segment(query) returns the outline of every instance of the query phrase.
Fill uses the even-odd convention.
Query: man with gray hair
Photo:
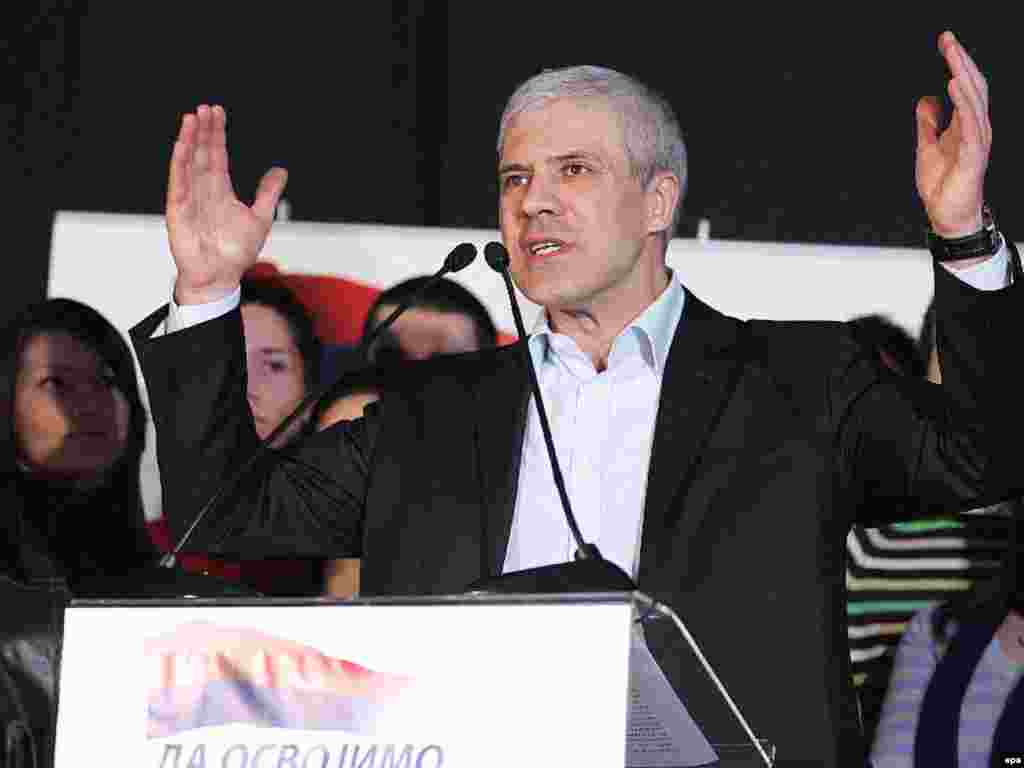
[[[556,100],[570,100],[578,102],[600,102],[614,109],[621,124],[625,152],[631,171],[645,188],[658,170],[671,172],[685,188],[687,155],[680,126],[671,105],[659,94],[631,77],[607,68],[587,65],[544,71],[521,84],[508,100],[500,120],[497,148],[499,159],[502,154],[509,125],[520,114],[542,108]],[[671,237],[678,221],[673,220],[672,228],[667,234]]]
[[[1009,495],[1018,479],[999,448],[1022,425],[1009,404],[1016,384],[1002,329],[1020,327],[1020,285],[1005,287],[1007,249],[984,215],[982,192],[991,143],[986,82],[954,35],[946,32],[938,42],[951,73],[952,124],[940,131],[938,104],[926,98],[918,106],[917,185],[932,225],[938,318],[945,381],[942,388],[890,377],[843,323],[742,322],[719,313],[688,291],[664,261],[686,180],[685,152],[678,125],[666,102],[625,75],[591,66],[543,73],[517,89],[503,116],[498,146],[501,231],[518,288],[545,309],[528,341],[580,527],[607,558],[635,576],[639,587],[681,612],[760,736],[778,746],[780,765],[861,766],[864,758],[845,647],[843,544],[851,524],[968,507]],[[566,561],[575,550],[555,490],[518,345],[410,364],[399,388],[356,419],[310,437],[292,461],[254,479],[256,508],[221,510],[196,529],[191,548],[232,554],[363,558],[364,595],[457,593],[484,576]],[[264,177],[251,208],[235,199],[227,169],[224,110],[203,105],[184,118],[170,166],[166,224],[178,274],[172,302],[132,331],[151,395],[167,508],[181,532],[230,469],[257,444],[245,398],[244,344],[237,309],[237,280],[263,248],[287,174],[275,168]],[[646,630],[652,652],[712,743],[740,743],[743,734],[669,630],[656,624]]]

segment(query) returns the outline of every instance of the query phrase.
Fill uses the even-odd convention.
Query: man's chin
[[[525,279],[521,279],[521,275],[515,276],[515,283],[523,295],[533,303],[548,308],[557,306],[564,302],[573,293],[571,283],[562,276],[553,274],[546,274],[540,271],[534,270],[525,275]]]
[[[524,295],[533,303],[542,306],[547,312],[563,312],[572,311],[586,306],[588,296],[587,292],[574,285],[552,281],[545,281],[529,286],[529,290],[523,290]]]

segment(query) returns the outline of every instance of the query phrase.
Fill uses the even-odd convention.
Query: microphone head
[[[455,247],[447,256],[445,262],[445,267],[447,272],[456,272],[463,269],[473,262],[477,254],[477,249],[472,243],[464,242]]]
[[[505,271],[510,265],[510,258],[506,249],[500,242],[490,242],[485,247],[484,251],[486,260],[489,266],[495,271],[500,273]]]

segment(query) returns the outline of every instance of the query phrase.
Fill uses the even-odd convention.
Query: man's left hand
[[[916,111],[917,123],[916,183],[933,230],[941,237],[951,239],[976,233],[983,228],[984,178],[991,150],[992,130],[988,112],[988,84],[975,63],[951,31],[940,34],[938,44],[951,74],[948,90],[954,107],[952,118],[947,128],[940,132],[941,107],[934,97],[925,97],[918,102]]]

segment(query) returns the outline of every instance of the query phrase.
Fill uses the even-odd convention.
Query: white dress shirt
[[[552,331],[543,312],[529,341],[570,501],[584,540],[596,544],[603,556],[636,577],[650,456],[665,362],[685,305],[686,292],[674,274],[663,294],[614,339],[606,370],[598,373],[590,360],[570,337]],[[554,483],[537,414],[531,398],[525,435],[512,528],[504,565],[505,572],[571,560],[576,549]],[[224,315],[240,304],[240,289],[231,295],[207,304],[177,306],[172,295],[164,332],[169,333]],[[953,274],[976,289],[994,290],[1007,286],[1008,249],[1004,246],[993,258]]]
[[[665,362],[685,305],[685,290],[673,274],[663,294],[614,339],[605,371],[599,372],[571,337],[553,331],[542,312],[529,343],[571,505],[585,541],[596,544],[604,557],[635,576],[649,461]],[[505,572],[572,560],[576,546],[564,517],[534,401],[530,401],[515,510],[504,567]]]

